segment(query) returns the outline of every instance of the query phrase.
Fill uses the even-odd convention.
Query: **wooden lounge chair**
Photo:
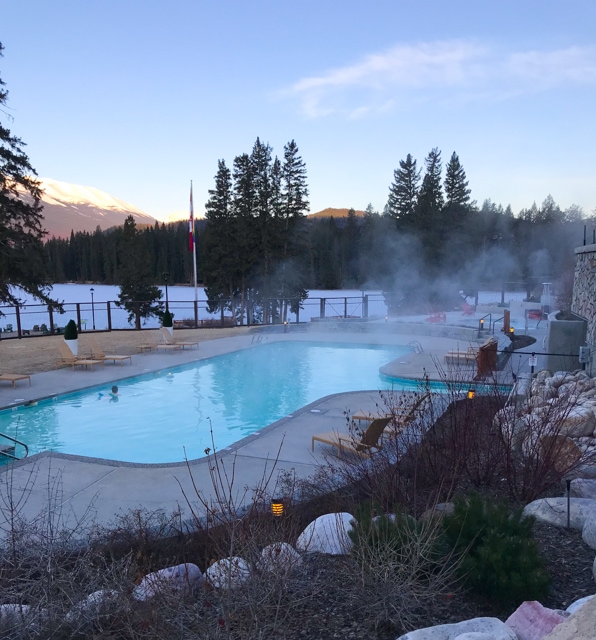
[[[359,455],[368,457],[377,450],[381,449],[380,440],[384,430],[392,419],[391,417],[383,417],[372,420],[367,428],[362,434],[360,438],[351,434],[343,434],[335,431],[318,434],[312,436],[312,450],[314,451],[315,440],[336,447],[339,458],[342,450],[351,452]]]
[[[458,364],[475,363],[478,357],[479,351],[479,347],[474,347],[470,346],[466,351],[459,351],[455,350],[449,351],[445,354],[445,362],[448,364]]]
[[[18,380],[23,380],[28,379],[30,387],[31,385],[31,379],[30,375],[22,374],[16,374],[4,373],[0,375],[0,380],[10,381],[14,389]]]
[[[383,436],[396,437],[410,424],[417,418],[421,411],[425,402],[430,398],[431,394],[429,391],[420,395],[409,408],[406,407],[402,410],[398,410],[393,413],[390,426],[386,430]]]
[[[68,346],[64,341],[60,340],[58,342],[58,346],[61,356],[58,361],[58,364],[73,366],[71,367],[74,371],[76,366],[87,367],[93,368],[94,365],[99,364],[104,365],[104,361],[102,360],[87,358],[79,358],[73,355]]]
[[[91,358],[94,359],[106,361],[113,361],[114,363],[118,362],[122,365],[124,361],[129,360],[132,365],[132,356],[128,355],[106,354],[103,351],[97,340],[93,337],[89,337],[89,339],[91,350]]]
[[[162,336],[166,345],[176,345],[183,349],[188,345],[191,349],[194,345],[198,347],[198,341],[177,340],[172,336],[167,328],[161,327]]]

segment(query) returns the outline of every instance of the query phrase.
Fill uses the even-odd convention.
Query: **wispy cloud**
[[[440,90],[448,100],[459,94],[461,98],[488,99],[503,98],[530,91],[538,91],[570,84],[596,84],[596,46],[576,46],[560,50],[504,52],[472,41],[453,40],[447,41],[396,46],[384,52],[369,55],[352,65],[330,70],[320,75],[300,79],[281,93],[299,99],[302,112],[309,117],[320,117],[339,112],[350,118],[361,118],[377,112],[387,111],[389,105],[398,105],[406,99],[420,98]]]

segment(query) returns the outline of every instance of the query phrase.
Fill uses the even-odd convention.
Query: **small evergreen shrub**
[[[163,315],[162,318],[162,326],[165,327],[173,327],[173,317],[169,310],[166,310]]]
[[[71,319],[66,325],[64,331],[64,340],[74,340],[78,338],[78,333],[77,326],[74,320]]]
[[[550,578],[545,569],[532,533],[535,518],[523,516],[521,508],[510,513],[506,503],[496,503],[483,499],[475,493],[465,498],[455,498],[454,503],[454,513],[444,519],[446,539],[455,552],[463,554],[460,571],[470,587],[479,593],[490,597],[505,605],[518,604],[525,600],[541,600],[548,592]]]

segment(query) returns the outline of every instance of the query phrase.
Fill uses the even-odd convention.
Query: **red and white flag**
[[[189,230],[189,249],[192,253],[194,251],[195,241],[195,229],[194,218],[193,199],[192,182],[191,180],[190,197],[190,207]]]

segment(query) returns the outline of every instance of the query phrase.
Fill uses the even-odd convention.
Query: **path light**
[[[509,332],[512,336],[513,335],[515,330],[514,327],[510,327]]]
[[[473,389],[469,389],[467,393],[467,398],[471,400],[474,398],[475,394],[475,390]]]
[[[163,278],[165,283],[165,287],[166,305],[166,311],[169,311],[168,294],[168,285],[169,273],[167,272],[163,272],[162,275]]]
[[[93,329],[95,332],[95,325],[94,306],[94,289],[92,286],[90,289],[91,296],[92,314],[92,323]]]
[[[288,321],[284,320],[284,333],[287,333],[287,322]]]
[[[278,517],[282,516],[284,512],[284,508],[283,501],[280,499],[272,499],[271,502],[271,509],[273,516]]]
[[[484,328],[484,319],[480,319],[479,322],[479,330],[481,330],[481,332]]]

